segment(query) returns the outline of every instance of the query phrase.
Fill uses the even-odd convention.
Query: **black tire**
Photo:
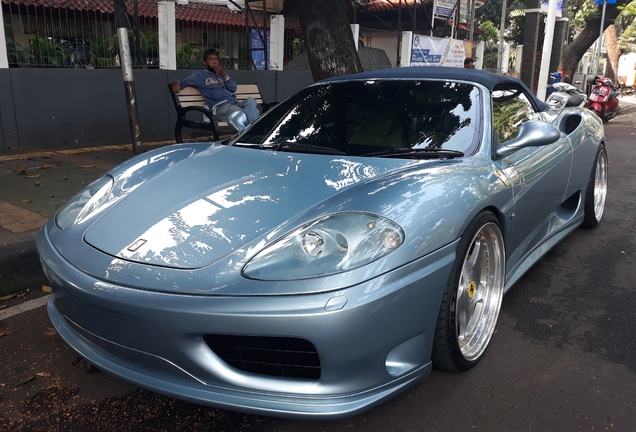
[[[434,336],[432,359],[434,366],[447,371],[456,372],[470,369],[480,361],[494,333],[503,295],[505,280],[505,248],[500,226],[496,217],[491,212],[485,211],[475,217],[468,226],[458,245],[455,263],[451,272],[441,305]]]
[[[584,220],[581,226],[583,228],[594,228],[599,224],[603,216],[606,199],[608,184],[608,161],[605,147],[601,142],[591,172],[586,191],[584,207]]]

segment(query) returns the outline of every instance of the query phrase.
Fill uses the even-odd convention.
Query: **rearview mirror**
[[[496,151],[498,158],[504,157],[520,149],[528,147],[549,145],[554,143],[561,137],[561,133],[557,127],[551,123],[540,121],[528,121],[520,126],[516,137],[497,146]]]

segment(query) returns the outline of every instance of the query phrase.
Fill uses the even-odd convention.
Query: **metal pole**
[[[416,33],[416,29],[417,13],[417,3],[415,0],[413,3],[414,8],[413,15],[413,33]]]
[[[134,63],[138,66],[147,67],[147,63],[139,64],[142,62],[141,49],[140,32],[139,27],[138,4],[137,0],[134,0],[133,3],[133,22],[132,20],[134,39]],[[148,55],[148,53],[145,54]]]
[[[435,12],[435,2],[433,5],[433,9],[430,17],[431,21],[430,26],[431,24],[430,31],[430,35],[431,37],[434,36],[434,30]],[[421,0],[422,6],[424,0]],[[424,10],[426,10],[425,8]]]
[[[451,18],[455,21],[456,9],[460,6],[459,5],[460,0],[457,0],[449,18],[450,19]],[[451,25],[450,39],[453,39],[454,37],[454,24],[456,23],[454,21],[453,25],[452,27]],[[443,33],[441,36],[443,37]]]
[[[264,60],[264,69],[266,70],[270,69],[269,66],[269,54],[267,32],[268,27],[267,12],[267,4],[266,0],[263,0],[262,3],[263,12],[262,18],[263,16],[263,38]]]
[[[400,64],[401,58],[400,60],[401,40],[402,33],[401,24],[401,23],[402,1],[403,0],[399,0],[398,15],[398,26],[397,47],[397,51],[396,66],[397,68]]]
[[[353,4],[353,24],[356,24],[357,22],[357,2],[356,0],[352,0]]]
[[[476,1],[477,0],[471,0],[470,3],[470,25],[469,40],[471,41],[475,40],[474,39],[475,15]]]
[[[143,147],[140,138],[140,127],[135,88],[133,74],[130,47],[128,37],[128,29],[126,17],[126,9],[124,0],[114,0],[115,22],[117,29],[120,59],[121,64],[125,90],[129,121],[132,139],[133,153],[136,155],[143,153]]]
[[[604,24],[605,14],[606,10],[607,0],[603,0],[602,16],[599,35],[597,50],[597,53],[594,64],[594,74],[598,76],[598,71],[601,53],[603,41],[603,36]]]

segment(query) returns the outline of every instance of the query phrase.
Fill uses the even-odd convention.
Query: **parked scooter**
[[[549,96],[546,101],[551,109],[561,109],[565,107],[582,107],[586,106],[587,100],[587,95],[571,84],[563,82],[555,82],[549,86]]]
[[[549,74],[548,79],[547,95],[551,95],[556,90],[553,86],[553,84],[558,83],[560,83],[564,81],[564,77],[562,73],[557,71],[558,72],[553,72]]]
[[[608,78],[601,78],[595,76],[592,82],[594,87],[593,87],[588,100],[590,109],[594,111],[604,122],[607,122],[620,113],[619,101],[618,97],[619,93],[616,89],[612,81]]]

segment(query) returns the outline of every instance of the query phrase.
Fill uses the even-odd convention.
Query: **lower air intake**
[[[250,336],[218,335],[206,334],[203,339],[216,355],[232,367],[251,373],[265,375],[288,378],[309,379],[320,379],[320,361],[316,350],[312,343],[298,338]]]

